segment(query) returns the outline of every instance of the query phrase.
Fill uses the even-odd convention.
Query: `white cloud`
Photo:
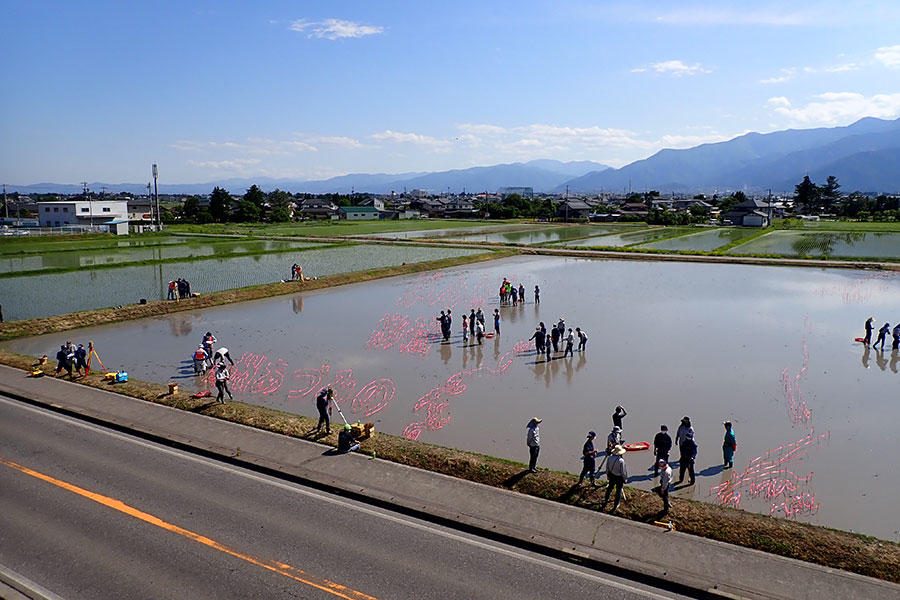
[[[860,70],[860,65],[853,63],[846,63],[829,67],[825,67],[821,69],[824,72],[831,73],[851,71]]]
[[[892,69],[896,69],[900,68],[900,45],[896,45],[894,46],[887,46],[878,48],[875,54],[875,59],[881,63],[886,67]]]
[[[409,144],[432,148],[433,149],[442,149],[447,147],[451,143],[445,140],[441,140],[430,136],[413,133],[406,133],[388,130],[368,136],[375,141],[402,144]]]
[[[349,149],[360,149],[366,146],[358,140],[349,137],[341,136],[319,136],[309,138],[305,141],[315,144],[334,146]]]
[[[900,116],[900,93],[890,94],[879,94],[867,97],[862,94],[848,92],[836,93],[832,92],[818,95],[815,100],[803,106],[794,108],[790,101],[785,97],[770,98],[767,103],[774,112],[794,123],[831,126],[850,123],[864,117],[873,117],[891,119]]]
[[[248,138],[247,143],[244,147],[250,153],[266,155],[290,155],[302,152],[315,152],[318,148],[300,140],[277,140],[265,138]]]
[[[243,159],[239,158],[237,159],[214,161],[195,161],[191,160],[187,162],[193,167],[220,170],[224,170],[234,172],[246,172],[247,169],[260,163],[260,159],[252,158],[247,158]]]
[[[758,82],[765,84],[772,84],[781,83],[789,81],[795,77],[797,69],[792,67],[790,68],[782,68],[780,71],[781,75],[774,77],[763,79]]]
[[[789,107],[791,104],[787,98],[783,96],[773,97],[767,100],[767,104],[773,107]]]
[[[691,76],[700,73],[710,73],[711,71],[703,67],[699,63],[692,65],[687,65],[679,60],[672,60],[654,63],[644,66],[632,68],[630,72],[645,72],[649,70],[664,74],[670,74],[677,77],[685,76],[686,75]]]
[[[315,22],[304,19],[300,19],[292,22],[290,26],[291,30],[299,32],[309,32],[308,37],[333,40],[348,38],[356,38],[383,33],[384,28],[380,26],[364,25],[351,21],[336,19],[327,19]]]

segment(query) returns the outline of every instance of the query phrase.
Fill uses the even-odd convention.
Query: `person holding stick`
[[[326,435],[331,435],[330,422],[330,402],[333,400],[334,394],[332,387],[328,386],[327,388],[323,388],[318,394],[316,398],[316,405],[319,415],[319,419],[315,432],[319,432],[323,424],[325,425]]]

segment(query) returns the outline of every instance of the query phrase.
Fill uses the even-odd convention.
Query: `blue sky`
[[[123,2],[4,0],[0,5],[3,24],[0,175],[1,183],[147,182],[153,161],[160,164],[160,180],[169,183],[203,182],[233,177],[325,178],[346,173],[432,171],[544,158],[596,161],[618,167],[667,147],[678,148],[727,139],[746,132],[845,125],[865,116],[898,118],[900,109],[900,1],[784,2],[601,1],[310,2]]]

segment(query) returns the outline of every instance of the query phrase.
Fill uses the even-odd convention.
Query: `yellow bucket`
[[[169,394],[172,395],[178,393],[179,387],[177,383],[170,382],[168,385]]]

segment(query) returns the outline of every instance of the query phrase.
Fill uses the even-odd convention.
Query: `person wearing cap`
[[[623,426],[622,421],[627,414],[623,406],[617,405],[614,413],[612,416],[612,421],[614,426],[618,426],[621,430]]]
[[[607,471],[606,471],[608,483],[604,500],[601,506],[601,511],[605,508],[609,500],[613,487],[616,491],[612,513],[617,511],[621,498],[623,487],[627,480],[628,475],[624,457],[626,450],[622,445],[616,445],[612,450],[607,462]]]
[[[352,428],[349,424],[345,424],[338,435],[338,451],[344,453],[348,453],[360,449],[360,444],[354,437],[352,433]]]
[[[85,376],[87,368],[87,352],[85,349],[83,344],[78,344],[78,346],[74,353],[75,363],[75,369],[80,375]]]
[[[664,503],[663,515],[667,514],[671,508],[671,504],[669,498],[669,490],[672,478],[672,471],[666,459],[659,459],[657,462],[656,468],[661,471],[660,480],[660,486],[658,492]]]
[[[681,444],[684,440],[688,432],[689,433],[694,434],[694,430],[692,426],[690,418],[686,416],[682,418],[682,419],[678,429],[676,433],[675,441],[675,445],[680,447]]]
[[[59,377],[62,371],[66,370],[70,378],[73,378],[73,366],[68,357],[68,345],[62,344],[56,355],[56,358],[58,362],[54,376]]]
[[[867,347],[870,343],[872,334],[874,317],[869,316],[865,323],[865,336],[863,342]]]
[[[590,481],[592,487],[597,487],[595,481],[595,475],[596,467],[595,460],[597,453],[594,447],[593,441],[597,434],[593,431],[589,431],[587,435],[587,439],[583,446],[583,452],[582,457],[584,464],[579,479],[578,486],[582,485],[585,475],[589,475]]]
[[[224,396],[226,392],[231,400],[233,400],[233,396],[231,391],[228,386],[228,380],[230,379],[230,375],[226,366],[224,363],[218,363],[215,375],[215,384],[218,391],[217,398],[218,403],[225,404]]]
[[[872,346],[874,349],[880,342],[882,351],[884,347],[886,335],[890,332],[890,325],[886,322],[879,331],[876,341]]]
[[[668,432],[668,428],[665,424],[661,425],[660,430],[656,435],[653,442],[654,448],[654,455],[656,460],[654,466],[654,477],[658,475],[659,463],[662,460],[668,463],[669,456],[672,446],[672,440]]]
[[[527,429],[526,441],[529,451],[530,458],[529,461],[529,470],[532,474],[537,472],[536,466],[540,448],[539,424],[543,421],[539,418],[535,417],[528,422]]]
[[[324,423],[327,435],[331,434],[329,413],[331,409],[330,403],[334,397],[334,393],[331,385],[321,389],[316,398],[316,405],[319,415],[319,420],[315,432],[319,432]]]
[[[607,439],[607,454],[611,454],[614,447],[622,443],[621,432],[622,431],[621,427],[616,425],[612,429]]]
[[[729,469],[733,467],[733,457],[737,447],[736,437],[733,430],[731,421],[727,421],[723,423],[725,430],[725,434],[723,442],[723,453],[724,469]]]
[[[694,485],[695,481],[695,474],[694,467],[697,451],[697,445],[693,439],[693,432],[688,432],[679,447],[680,452],[679,465],[679,473],[680,477],[678,483],[679,484],[683,483],[686,471],[690,476],[690,481],[689,485]]]
[[[588,341],[588,337],[584,331],[579,328],[581,327],[576,327],[575,329],[579,342],[577,351],[582,352],[585,350],[587,341]]]

